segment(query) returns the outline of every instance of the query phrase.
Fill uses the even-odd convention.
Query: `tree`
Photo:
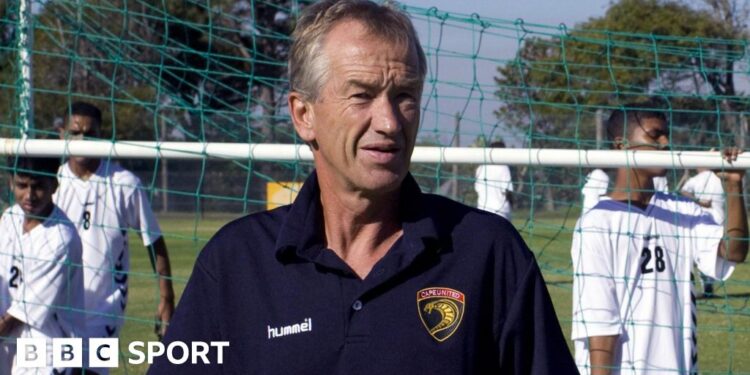
[[[285,77],[290,34],[298,8],[308,1],[234,0],[190,1],[168,0],[154,2],[118,0],[92,0],[83,2],[41,2],[34,23],[34,108],[37,137],[57,137],[52,125],[61,120],[68,103],[78,100],[93,102],[103,110],[105,138],[136,140],[159,140],[172,133],[188,141],[261,142],[288,142],[295,139],[290,125],[278,120],[280,107],[286,103],[276,99],[288,89]],[[18,78],[14,30],[15,0],[0,1],[0,68],[0,104],[4,110],[0,122],[4,135],[11,135],[16,120],[14,84]],[[249,162],[243,167],[248,177],[262,174],[263,179],[282,180],[299,169],[270,168]],[[207,164],[173,162],[169,170],[206,170]],[[159,168],[151,166],[152,161],[126,161],[131,168],[153,171],[153,181]],[[172,187],[183,191],[212,190],[211,179],[201,179],[204,185],[190,188]],[[254,190],[243,193],[261,201],[263,184],[248,184]],[[210,171],[221,174],[223,169],[231,170],[231,166],[215,167]]]
[[[529,147],[561,147],[592,148],[595,112],[600,108],[608,108],[654,96],[661,96],[667,108],[695,109],[701,116],[678,111],[672,112],[674,124],[688,123],[699,128],[695,133],[701,138],[732,128],[730,120],[717,121],[712,115],[718,106],[721,113],[730,114],[748,104],[745,98],[739,97],[734,89],[733,66],[744,54],[744,42],[732,39],[732,30],[724,22],[714,18],[708,10],[694,9],[675,1],[643,0],[621,0],[611,5],[603,17],[591,19],[577,26],[575,30],[550,37],[527,33],[515,59],[498,68],[496,95],[506,103],[495,112],[502,122],[527,135]],[[538,178],[545,180],[547,202],[553,197],[560,199],[577,199],[577,192],[563,191],[553,194],[550,186],[574,186],[580,184],[575,175],[545,173]]]

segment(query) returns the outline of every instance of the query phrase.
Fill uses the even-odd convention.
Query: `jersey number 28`
[[[664,259],[664,250],[659,246],[655,246],[653,253],[654,257],[650,248],[644,247],[641,254],[641,270],[642,274],[646,274],[654,272],[654,265],[657,272],[663,272],[666,267]],[[652,258],[656,258],[654,262],[651,262]]]

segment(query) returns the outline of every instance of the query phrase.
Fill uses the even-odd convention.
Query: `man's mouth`
[[[374,160],[379,163],[387,163],[395,159],[402,149],[395,143],[378,143],[376,144],[369,144],[360,148],[366,155]]]

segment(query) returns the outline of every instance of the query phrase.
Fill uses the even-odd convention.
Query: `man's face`
[[[328,69],[316,101],[310,102],[290,99],[290,108],[305,103],[304,115],[295,117],[295,127],[302,138],[313,145],[316,167],[322,183],[332,183],[345,190],[377,194],[386,193],[397,189],[407,174],[419,124],[420,112],[419,104],[423,82],[419,73],[417,52],[409,46],[395,45],[370,34],[358,21],[344,21],[333,28],[326,37],[323,48],[323,59],[328,62]]]
[[[14,175],[10,182],[12,191],[13,191],[16,203],[19,204],[26,215],[39,217],[43,215],[48,208],[52,205],[52,196],[57,187],[57,183],[54,177],[19,175]]]
[[[64,127],[59,131],[60,139],[67,140],[78,140],[88,138],[99,138],[99,129],[95,122],[91,117],[79,115],[72,115],[67,117],[67,120]],[[70,161],[81,163],[86,162],[88,159],[84,157],[70,157]]]
[[[634,150],[669,150],[669,131],[667,123],[660,119],[656,118],[645,118],[640,120],[640,124],[628,125],[632,127],[627,144],[627,149]],[[647,173],[653,177],[664,176],[667,174],[667,169],[661,168],[647,168],[642,170],[649,172]]]

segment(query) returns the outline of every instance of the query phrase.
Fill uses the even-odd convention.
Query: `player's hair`
[[[13,168],[11,174],[18,176],[30,177],[34,179],[43,178],[57,179],[57,173],[60,166],[60,158],[38,157],[10,156],[7,160],[7,165]]]
[[[426,58],[411,20],[393,4],[389,2],[380,5],[368,0],[324,0],[305,8],[298,20],[291,39],[293,39],[288,66],[291,90],[300,93],[306,100],[316,100],[328,70],[328,63],[322,53],[325,38],[330,30],[338,23],[348,20],[354,20],[362,23],[369,32],[390,42],[411,46],[417,52],[419,75],[423,80],[427,70]]]
[[[653,100],[644,102],[629,103],[613,111],[607,121],[606,128],[609,140],[613,142],[613,148],[615,137],[621,137],[628,138],[635,127],[641,125],[641,121],[645,119],[656,119],[667,122],[667,120],[664,109],[658,102]]]
[[[506,146],[504,142],[500,140],[492,142],[489,146],[492,148],[505,148]]]
[[[78,101],[71,104],[65,114],[65,117],[76,115],[79,116],[83,116],[91,118],[93,121],[93,125],[100,129],[102,121],[102,114],[98,107],[94,105],[87,102]]]

